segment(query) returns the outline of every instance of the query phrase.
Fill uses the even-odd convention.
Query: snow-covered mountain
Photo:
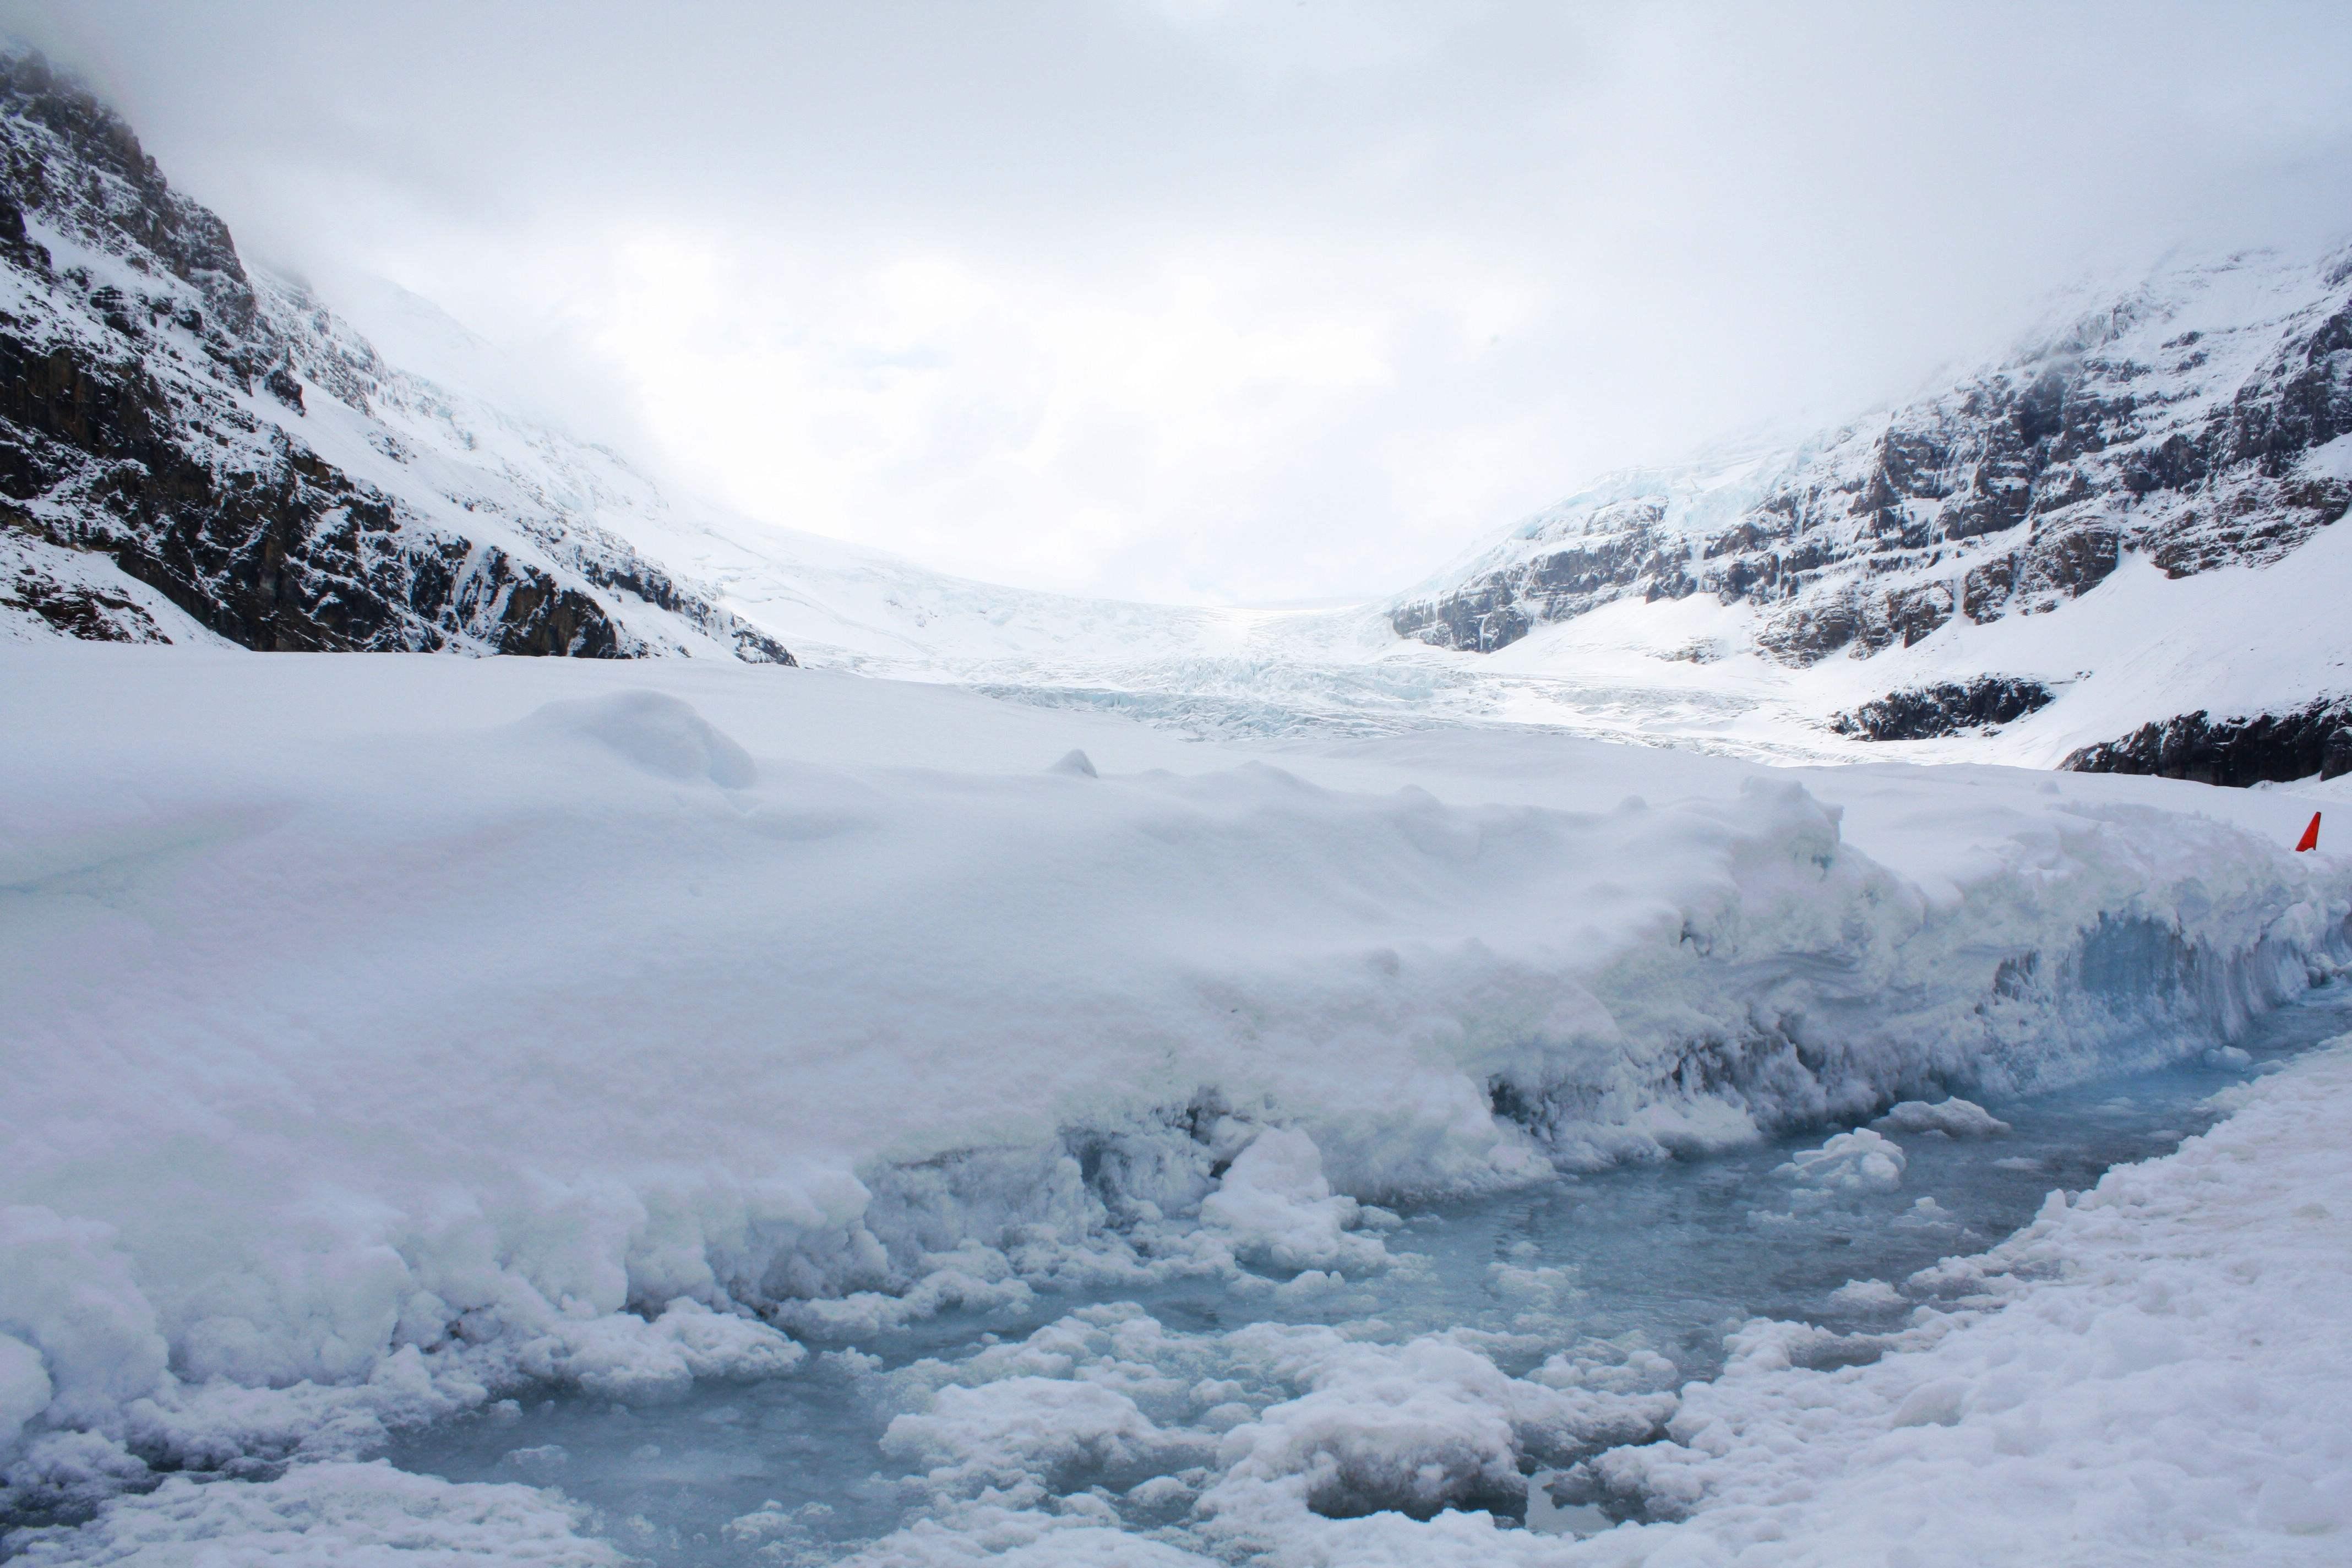
[[[1609,475],[1389,605],[1396,632],[1441,647],[1487,654],[1613,606],[1706,604],[1738,613],[1621,616],[1612,623],[1654,642],[1675,627],[1695,634],[1672,654],[1704,663],[1748,653],[1798,671],[1838,654],[1864,661],[1917,647],[1863,678],[1800,682],[1824,696],[1867,696],[1841,713],[1812,701],[1807,718],[1870,740],[1914,739],[2021,719],[2066,686],[2170,646],[2188,681],[2100,705],[2105,723],[2174,721],[2073,755],[2074,764],[2242,782],[2352,770],[2352,684],[2341,617],[2297,619],[2315,585],[2339,605],[2352,577],[2318,536],[2352,506],[2352,249],[2309,260],[2264,252],[2167,264],[2119,296],[2073,313],[2005,358],[1897,406],[1801,442],[1730,447],[1685,466]],[[2165,593],[2158,584],[2259,572],[2269,589],[2231,595],[2228,617],[2200,617],[2207,595]],[[1977,629],[2053,614],[2074,635],[1982,637]],[[2074,611],[2091,596],[2131,603],[2135,615]],[[2191,711],[2210,701],[2224,715],[2270,711],[2267,726]]]
[[[594,523],[608,497],[548,436],[393,368],[303,289],[249,273],[219,218],[171,188],[122,121],[33,55],[0,57],[0,625],[114,641],[226,641],[258,649],[436,650],[623,657],[652,653],[727,653],[755,661],[793,663],[784,647]]]

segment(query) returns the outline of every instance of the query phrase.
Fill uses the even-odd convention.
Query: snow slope
[[[2307,801],[2138,780],[1892,765],[1803,773],[1524,731],[1203,745],[1111,717],[1013,707],[948,689],[741,665],[251,655],[59,644],[11,649],[0,691],[0,990],[9,997],[11,1091],[0,1107],[0,1368],[18,1487],[65,1497],[167,1466],[360,1454],[382,1425],[468,1406],[522,1376],[625,1393],[793,1363],[794,1323],[887,1321],[1059,1271],[1139,1278],[1262,1257],[1298,1268],[1379,1267],[1360,1201],[1517,1182],[1549,1170],[1709,1146],[1967,1087],[2045,1084],[2200,1046],[2344,957],[2352,873],[2340,854],[2287,854]]]
[[[2352,531],[2329,526],[2272,565],[2237,564],[2172,579],[2144,557],[2129,557],[2098,586],[2046,612],[1977,624],[1958,617],[1922,641],[1861,659],[1838,658],[1794,668],[1743,646],[1759,625],[1754,610],[1702,597],[1654,605],[1623,600],[1537,631],[1496,654],[1444,656],[1491,667],[1496,683],[1517,683],[1516,718],[1581,733],[1787,760],[1990,761],[2049,768],[2079,747],[2126,733],[2147,720],[2205,709],[2218,715],[2290,710],[2319,695],[2352,691],[2352,645],[2342,633],[2347,584],[2352,584]],[[1887,691],[1970,680],[1990,671],[2040,680],[2055,693],[2050,705],[1998,729],[1927,740],[1867,742],[1830,733],[1825,721]],[[1699,664],[1685,657],[1694,643],[1726,651]]]

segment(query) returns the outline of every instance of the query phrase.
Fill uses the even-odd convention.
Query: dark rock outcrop
[[[2039,710],[2053,700],[2053,693],[2042,682],[2023,678],[1987,676],[1964,682],[1948,682],[1895,691],[1833,717],[1830,727],[1837,732],[1864,740],[1882,742],[1934,738],[2004,724]]]
[[[2061,763],[2067,770],[2150,775],[2238,787],[2265,782],[2286,783],[2313,777],[2330,779],[2352,773],[2352,697],[2335,697],[2292,711],[2217,719],[2203,710],[2146,725],[2127,737],[2079,749]]]
[[[195,619],[230,640],[264,651],[436,650],[463,635],[488,652],[614,657],[621,636],[601,605],[496,548],[404,530],[391,503],[227,405],[200,408],[212,421],[257,442],[260,462],[224,473],[198,455],[179,401],[136,359],[109,363],[70,342],[36,356],[23,338],[0,327],[0,493],[17,503],[42,501],[40,531],[50,543],[105,552],[127,576],[155,588]]]
[[[34,55],[0,53],[0,262],[22,285],[0,317],[0,498],[8,531],[23,542],[5,603],[72,637],[165,638],[134,596],[142,584],[220,637],[261,650],[438,650],[615,658],[666,651],[659,616],[631,625],[639,613],[667,611],[748,661],[793,664],[782,645],[640,556],[621,538],[551,506],[525,512],[422,491],[391,493],[320,458],[307,439],[308,386],[371,416],[373,398],[431,403],[433,389],[387,366],[354,334],[300,290],[257,283],[217,216],[172,189],[124,122]],[[43,574],[60,551],[103,558],[120,574],[110,590],[80,573]],[[370,444],[394,453],[398,438],[379,428]]]

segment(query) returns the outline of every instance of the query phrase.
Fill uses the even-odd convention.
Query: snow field
[[[1419,737],[1274,750],[1192,745],[1111,720],[1012,708],[954,692],[776,669],[205,655],[81,647],[13,651],[0,694],[0,986],[11,1000],[12,1091],[0,1110],[0,1436],[17,1497],[70,1503],[149,1479],[151,1462],[263,1475],[274,1461],[362,1457],[394,1426],[471,1408],[530,1379],[645,1400],[698,1378],[776,1374],[803,1353],[789,1337],[1024,1298],[1034,1282],[1305,1270],[1280,1289],[1323,1290],[1391,1264],[1381,1197],[1518,1184],[1552,1170],[1712,1146],[1982,1084],[2011,1089],[2173,1053],[2292,993],[2342,957],[2352,878],[2340,857],[2288,855],[2266,828],[2293,804],[2133,782],[1882,768],[1814,776],[1545,737]],[[1294,1410],[1218,1465],[1265,1485],[1211,1510],[1240,1522],[1270,1503],[1428,1508],[1509,1490],[1496,1445],[1586,1442],[1622,1414],[1581,1385],[1496,1392],[1491,1364],[1330,1342]],[[995,1475],[1003,1413],[980,1397],[905,1434],[957,1475]],[[1335,1388],[1359,1377],[1408,1396],[1408,1426],[1453,1434],[1433,1451],[1344,1436]],[[1069,1410],[1096,1458],[1166,1436],[1090,1397]],[[1100,776],[1050,766],[1076,744]]]

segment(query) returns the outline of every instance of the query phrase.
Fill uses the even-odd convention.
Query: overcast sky
[[[661,475],[750,514],[999,581],[1145,598],[1249,603],[1397,588],[1600,469],[1670,458],[1731,430],[1845,416],[2002,344],[2069,279],[2153,259],[2173,245],[2315,244],[2352,229],[2352,10],[2337,4],[1593,5],[1136,0],[785,4],[628,0],[0,0],[0,21],[79,68],[123,109],[173,181],[224,214],[248,255],[361,300],[371,275],[419,292],[525,361],[571,423],[621,444]]]

